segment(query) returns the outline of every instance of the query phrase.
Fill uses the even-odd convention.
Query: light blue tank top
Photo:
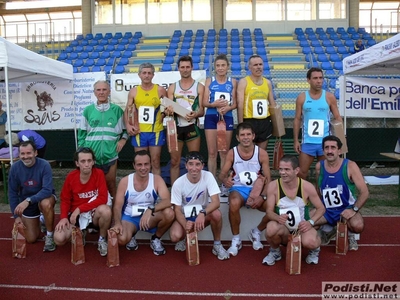
[[[324,90],[323,90],[320,98],[316,100],[311,98],[308,91],[305,92],[306,97],[303,106],[303,122],[302,143],[321,144],[324,137],[330,134],[329,126],[330,114],[330,109],[328,104],[326,100],[326,94]]]

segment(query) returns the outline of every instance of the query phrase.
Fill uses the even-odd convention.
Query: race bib
[[[253,186],[254,183],[258,176],[257,175],[255,172],[245,171],[240,173],[239,174],[239,178],[241,183],[246,186]]]
[[[147,207],[140,206],[136,205],[132,205],[131,210],[131,216],[134,217],[142,216],[147,209]]]
[[[326,208],[334,208],[342,206],[343,204],[338,188],[327,188],[322,190],[323,200]]]
[[[201,209],[202,211],[202,206],[200,205],[185,205],[184,208],[184,212],[185,218],[196,218],[199,213]]]
[[[301,220],[300,211],[298,207],[289,207],[291,208],[281,209],[279,210],[280,214],[280,215],[285,214],[289,215],[288,216],[288,218],[285,224],[286,226],[289,230],[293,230],[297,229],[299,224]]]
[[[139,113],[139,123],[148,124],[154,124],[154,107],[150,106],[140,106],[138,111]]]
[[[268,101],[265,99],[254,99],[256,100],[252,100],[253,108],[253,118],[263,118],[267,117],[268,109]]]
[[[324,121],[320,119],[310,119],[308,122],[308,135],[311,137],[323,137],[324,131]]]
[[[220,99],[224,99],[228,101],[229,103],[227,104],[231,105],[231,95],[229,93],[223,92],[215,92],[214,101]]]

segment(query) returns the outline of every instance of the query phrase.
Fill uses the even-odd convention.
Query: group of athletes
[[[111,226],[118,234],[118,243],[130,250],[136,250],[138,246],[135,236],[139,230],[151,232],[150,246],[156,256],[167,253],[160,238],[168,231],[176,251],[186,251],[186,232],[192,230],[200,231],[210,224],[214,240],[212,252],[221,261],[237,255],[242,246],[240,237],[241,207],[245,206],[265,213],[257,226],[247,234],[255,250],[263,249],[261,235],[264,230],[270,253],[261,262],[266,265],[273,265],[281,259],[280,244],[287,245],[288,237],[295,229],[301,233],[303,246],[310,250],[305,262],[317,265],[321,244],[328,244],[336,235],[336,223],[341,217],[348,221],[350,250],[358,250],[355,234],[362,232],[364,225],[360,211],[368,197],[368,190],[357,164],[341,156],[342,141],[329,132],[330,118],[341,121],[335,97],[322,89],[323,73],[320,68],[312,68],[306,72],[310,90],[300,93],[296,100],[296,111],[293,128],[295,149],[300,157],[284,155],[279,162],[279,179],[271,181],[267,143],[272,134],[272,125],[269,108],[276,106],[270,81],[263,77],[263,59],[257,55],[251,56],[248,62],[250,74],[238,81],[228,76],[229,62],[225,54],[219,54],[214,61],[215,76],[206,79],[205,86],[192,78],[193,61],[189,55],[180,57],[177,64],[181,79],[166,90],[152,82],[156,69],[148,62],[139,67],[140,84],[130,90],[125,110],[110,102],[110,87],[107,81],[98,81],[93,85],[97,102],[85,108],[78,134],[78,148],[74,155],[75,169],[67,175],[60,194],[60,221],[54,225],[54,207],[57,200],[53,186],[51,168],[47,161],[37,157],[36,145],[31,140],[19,144],[20,160],[13,164],[9,173],[9,195],[11,211],[17,223],[23,223],[27,242],[32,243],[40,236],[40,227],[45,234],[44,252],[51,251],[71,240],[73,226],[80,227],[85,233],[90,227],[99,231],[98,249],[102,257],[107,255],[107,231]],[[171,149],[170,190],[161,176],[160,158],[166,135],[163,124],[165,118],[174,118],[176,122],[178,149]],[[133,172],[120,180],[118,186],[116,178],[118,154],[129,138],[134,149]],[[220,211],[220,197],[228,197],[232,243],[226,251],[221,243],[222,215]],[[225,151],[217,151],[217,123],[224,119],[226,126],[226,143],[230,146],[234,128],[233,109],[237,109],[238,123],[236,130],[237,146]],[[200,132],[197,119],[203,115],[208,154],[206,172],[204,159],[200,152]],[[184,117],[175,113],[173,106],[161,107],[162,97],[168,97],[189,111]],[[316,156],[319,161],[316,165],[316,185],[306,180],[310,166]],[[185,160],[186,174],[179,176],[182,151],[185,142],[188,150]],[[138,123],[129,122],[132,106],[137,112]],[[261,182],[261,190],[255,194],[252,189],[256,181]],[[218,153],[221,161],[219,174],[217,164]],[[298,137],[302,126],[301,145]]]

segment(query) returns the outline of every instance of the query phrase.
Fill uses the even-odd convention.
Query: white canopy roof
[[[5,69],[7,66],[8,76],[8,82],[40,81],[48,79],[56,80],[56,78],[73,80],[73,69],[72,65],[51,59],[33,52],[10,42],[1,37],[0,38],[0,81],[5,81]]]
[[[345,75],[383,75],[381,74],[389,75],[400,74],[400,34],[398,34],[371,47],[347,57],[343,61],[343,71]]]

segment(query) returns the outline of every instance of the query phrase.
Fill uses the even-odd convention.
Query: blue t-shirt
[[[50,164],[45,160],[37,157],[34,165],[30,167],[26,167],[21,160],[18,161],[13,164],[9,172],[8,180],[9,194],[9,199],[11,211],[13,213],[17,205],[29,197],[31,198],[31,203],[37,203],[46,198],[48,198],[55,193],[53,185],[52,172]]]

